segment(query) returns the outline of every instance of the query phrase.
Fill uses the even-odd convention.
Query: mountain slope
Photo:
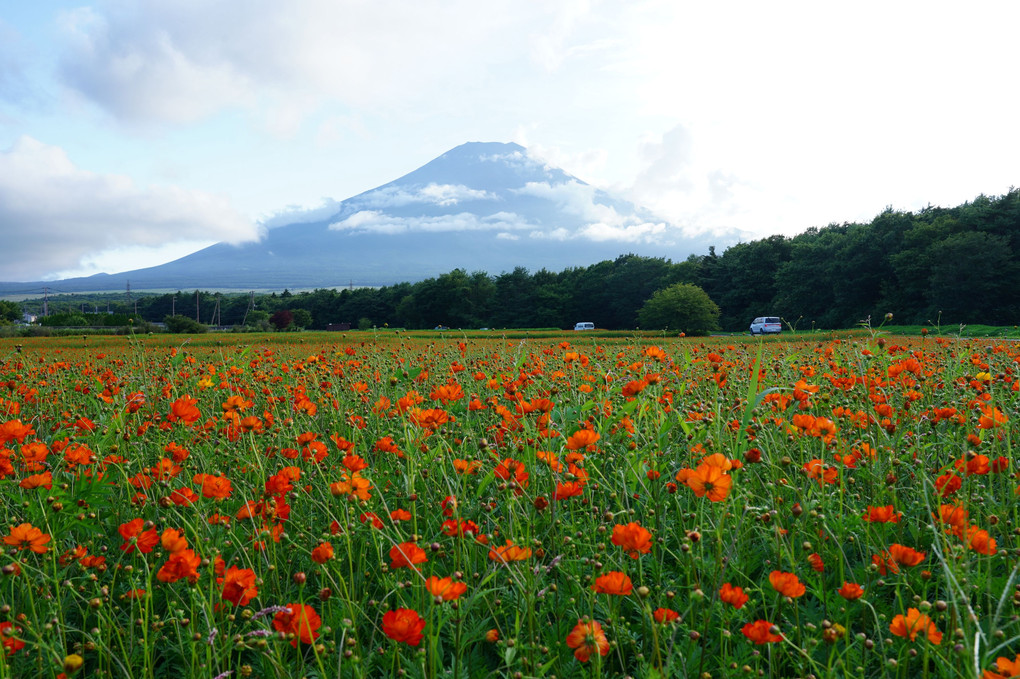
[[[679,259],[705,252],[717,239],[688,239],[679,229],[634,206],[529,157],[524,148],[516,144],[470,142],[457,147],[394,181],[343,201],[329,218],[271,228],[261,241],[237,246],[217,244],[164,265],[116,274],[49,282],[63,291],[123,289],[129,280],[133,289],[168,288],[266,289],[380,285],[419,280],[458,268],[495,274],[521,266],[534,270],[583,266],[628,252]]]

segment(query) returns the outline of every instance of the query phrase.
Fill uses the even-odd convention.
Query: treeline
[[[141,321],[158,322],[173,314],[195,318],[205,324],[268,329],[304,328],[321,330],[332,324],[349,324],[354,328],[388,327],[423,328],[567,328],[579,321],[590,321],[605,329],[635,329],[639,309],[656,291],[677,283],[697,284],[720,307],[723,330],[744,331],[755,316],[776,315],[799,327],[844,328],[892,312],[899,323],[920,324],[941,320],[945,324],[1014,325],[1020,318],[1020,190],[1012,189],[1001,197],[981,197],[954,208],[929,207],[914,213],[888,209],[868,223],[847,223],[811,229],[794,237],[774,236],[731,246],[721,254],[693,255],[681,262],[627,254],[610,261],[553,272],[544,269],[532,272],[523,267],[497,275],[460,269],[423,281],[382,287],[249,296],[192,292],[142,297],[110,303],[111,310]],[[75,305],[99,304],[79,297]]]
[[[744,328],[753,316],[772,314],[826,328],[849,328],[868,317],[879,318],[890,311],[901,324],[925,324],[929,322],[1012,325],[1020,320],[1020,191],[1014,188],[1001,197],[981,197],[954,208],[929,207],[916,213],[886,210],[866,224],[850,223],[810,229],[794,238],[775,236],[730,247],[720,256],[700,257],[697,282],[721,308],[724,329]]]
[[[810,229],[794,237],[774,236],[728,247],[721,255],[714,251],[679,262],[631,255],[561,272],[516,270],[495,276],[457,270],[423,282],[349,291],[318,290],[310,293],[266,300],[267,310],[305,308],[312,314],[314,328],[339,321],[418,328],[442,325],[458,328],[571,327],[576,321],[591,321],[603,329],[636,328],[638,310],[656,291],[678,282],[699,285],[721,309],[720,325],[727,331],[745,330],[755,316],[777,315],[800,327],[848,328],[869,317],[879,319],[891,311],[899,324],[927,323],[1013,325],[1020,319],[1020,189],[1012,189],[1001,197],[980,197],[953,208],[929,207],[916,212],[886,210],[867,223],[845,223]]]

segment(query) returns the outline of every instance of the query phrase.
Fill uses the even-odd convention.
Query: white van
[[[751,335],[760,334],[777,334],[782,332],[782,327],[781,318],[777,317],[758,317],[753,320],[749,329]]]
[[[595,330],[595,325],[591,322],[579,322],[575,324],[574,331]]]

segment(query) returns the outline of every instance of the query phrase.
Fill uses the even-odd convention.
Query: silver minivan
[[[753,320],[749,329],[751,335],[762,334],[777,334],[782,332],[782,325],[781,318],[777,317],[758,317]]]
[[[574,330],[577,331],[594,330],[595,326],[593,322],[579,322],[575,324]]]

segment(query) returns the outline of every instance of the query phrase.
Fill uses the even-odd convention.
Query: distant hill
[[[738,238],[688,238],[683,231],[648,212],[529,157],[525,149],[515,143],[463,143],[400,179],[345,200],[330,217],[272,227],[261,241],[239,245],[217,244],[163,265],[115,274],[102,274],[45,283],[66,292],[123,290],[129,281],[132,289],[269,289],[383,285],[420,280],[459,268],[496,274],[522,266],[534,271],[544,268],[555,271],[611,259],[624,252],[681,260],[692,254],[704,254],[710,245],[725,247]],[[44,282],[0,283],[1,294]]]

